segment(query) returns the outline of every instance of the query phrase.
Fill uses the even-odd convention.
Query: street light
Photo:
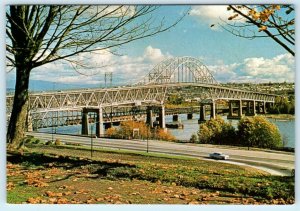
[[[147,126],[147,154],[149,151],[149,126]]]
[[[52,116],[51,120],[52,118],[51,122],[52,126],[51,124],[52,139],[52,144],[54,141],[54,132],[53,130],[54,128],[53,129],[54,125],[53,120],[54,122],[53,114],[53,110],[51,113],[51,118]]]
[[[90,138],[91,136],[91,159],[93,156],[93,134],[92,136],[93,132],[92,134],[93,128],[93,124],[90,124],[90,128],[91,132],[89,133],[91,133]]]

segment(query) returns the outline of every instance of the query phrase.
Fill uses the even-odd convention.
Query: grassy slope
[[[8,203],[17,203],[27,202],[34,203],[173,203],[232,203],[236,204],[275,203],[294,203],[294,177],[275,177],[255,169],[211,161],[206,161],[184,157],[164,156],[158,154],[136,153],[128,151],[106,150],[98,150],[93,153],[94,158],[90,159],[90,151],[76,147],[55,147],[41,145],[30,147],[29,152],[21,156],[8,156]]]

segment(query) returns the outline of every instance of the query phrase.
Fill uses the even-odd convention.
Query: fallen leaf
[[[64,198],[59,198],[56,203],[59,204],[67,204],[68,203],[68,199]]]

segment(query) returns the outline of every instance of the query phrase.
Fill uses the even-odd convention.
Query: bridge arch
[[[138,84],[142,84],[146,85],[151,84],[156,84],[177,83],[189,83],[212,84],[218,84],[214,77],[208,68],[199,60],[195,58],[191,57],[178,57],[174,58],[170,58],[163,61],[155,66]]]

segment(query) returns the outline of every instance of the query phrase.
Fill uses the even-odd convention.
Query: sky
[[[212,73],[218,82],[224,83],[231,82],[250,82],[254,83],[269,82],[294,82],[295,78],[295,58],[275,42],[269,38],[262,38],[250,40],[234,36],[220,27],[218,24],[222,24],[232,13],[226,9],[225,5],[218,6],[200,5],[186,6],[188,5],[176,6],[168,5],[170,6],[163,6],[153,14],[158,19],[164,17],[169,22],[173,22],[179,18],[185,11],[190,10],[188,15],[184,17],[182,21],[174,27],[167,31],[159,34],[155,36],[132,42],[116,49],[119,55],[117,56],[107,52],[87,53],[83,55],[78,55],[75,59],[88,61],[95,68],[89,69],[77,69],[76,72],[70,63],[62,62],[58,62],[52,63],[33,69],[31,76],[31,80],[39,80],[48,81],[54,83],[65,83],[83,87],[92,85],[101,86],[104,84],[104,76],[105,72],[113,72],[113,84],[120,85],[131,84],[138,81],[149,72],[155,65],[164,60],[170,58],[185,56],[195,57],[205,64]],[[14,71],[10,71],[6,77],[7,81],[14,81],[15,75]],[[214,23],[214,27],[210,26]]]

